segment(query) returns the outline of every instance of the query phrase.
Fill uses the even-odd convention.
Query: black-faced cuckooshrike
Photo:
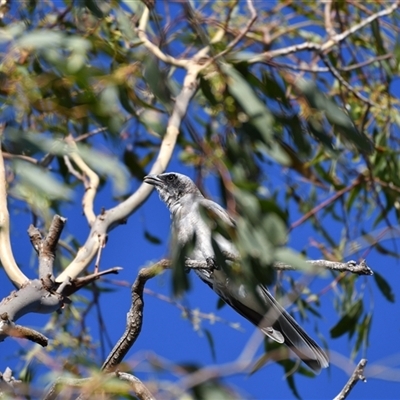
[[[195,269],[195,273],[238,313],[258,327],[267,336],[276,342],[285,344],[304,362],[316,373],[329,365],[328,357],[320,347],[283,308],[263,285],[257,285],[255,291],[249,291],[246,286],[230,279],[221,267],[215,266],[215,268]],[[207,213],[219,219],[228,226],[234,227],[234,221],[221,206],[214,202],[205,198],[192,180],[187,176],[177,173],[165,173],[158,175],[149,175],[144,178],[144,182],[154,186],[158,192],[161,200],[165,202],[171,214],[172,222],[172,232],[174,243],[183,246],[195,237],[194,248],[189,257],[195,261],[208,261],[215,256],[212,244],[212,230],[201,214],[200,208],[205,209]],[[225,251],[238,256],[238,252],[232,243],[217,232],[213,236],[221,251]]]

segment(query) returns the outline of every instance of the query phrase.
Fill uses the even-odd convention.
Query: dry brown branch
[[[122,267],[115,267],[99,272],[91,274],[81,277],[70,280],[66,285],[62,286],[60,285],[56,292],[65,296],[69,296],[84,287],[92,283],[97,280],[101,277],[105,275],[112,274],[118,274],[122,269]]]
[[[350,392],[358,381],[362,380],[360,381],[366,382],[366,379],[364,375],[364,369],[367,363],[367,359],[361,359],[354,371],[349,380],[338,395],[333,399],[336,400],[342,400],[346,399]]]
[[[351,184],[344,188],[336,192],[333,196],[319,204],[296,221],[291,224],[290,230],[292,230],[300,225],[313,216],[321,210],[329,205],[334,202],[342,196],[360,184],[364,181],[364,175],[359,175]]]
[[[48,338],[39,332],[31,328],[30,328],[15,324],[8,331],[2,328],[3,334],[8,334],[8,336],[16,338],[20,338],[28,340],[38,344],[43,347],[46,347],[48,344]]]
[[[132,287],[132,304],[130,310],[128,311],[126,328],[124,333],[112,350],[103,364],[102,370],[108,372],[115,368],[123,359],[138,337],[142,328],[144,303],[143,298],[143,292],[146,282],[161,273],[165,269],[170,267],[170,262],[167,260],[161,260],[161,261],[149,267],[141,269]]]

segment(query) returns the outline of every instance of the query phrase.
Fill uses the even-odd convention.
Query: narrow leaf
[[[380,290],[386,299],[390,302],[394,303],[395,301],[395,296],[389,283],[384,279],[382,275],[381,275],[375,271],[374,272],[374,277],[377,285]]]

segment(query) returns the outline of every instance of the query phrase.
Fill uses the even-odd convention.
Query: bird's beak
[[[155,187],[163,185],[162,184],[162,180],[156,175],[148,175],[144,177],[144,182],[150,185],[157,186]]]

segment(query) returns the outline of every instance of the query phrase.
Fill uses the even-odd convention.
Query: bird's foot
[[[211,270],[212,271],[216,269],[220,269],[219,268],[214,258],[212,257],[208,257],[207,259],[206,257],[207,268]]]

